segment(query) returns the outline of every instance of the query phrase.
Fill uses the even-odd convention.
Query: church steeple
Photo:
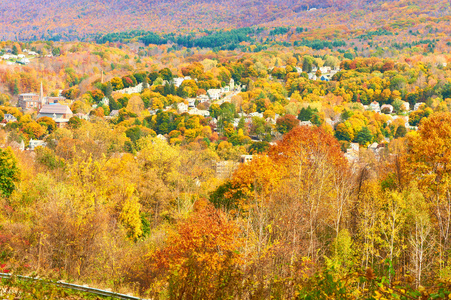
[[[45,104],[45,103],[43,91],[43,85],[41,80],[40,91],[39,99],[41,104],[41,109]]]

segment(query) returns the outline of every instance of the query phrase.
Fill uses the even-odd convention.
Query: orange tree
[[[169,232],[164,246],[146,255],[141,265],[134,265],[128,275],[130,281],[139,282],[141,292],[147,291],[155,297],[166,295],[171,299],[228,299],[240,292],[240,266],[242,262],[240,251],[242,240],[239,236],[241,231],[236,224],[227,218],[225,214],[203,201],[199,200],[193,213],[186,219],[177,224],[176,229]]]

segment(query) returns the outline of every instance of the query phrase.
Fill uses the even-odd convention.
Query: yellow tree
[[[418,178],[419,188],[425,198],[431,205],[431,212],[436,228],[439,233],[439,261],[440,269],[445,266],[445,262],[449,259],[447,254],[450,247],[449,243],[451,231],[451,199],[450,195],[451,189],[451,113],[437,113],[422,121],[417,133],[408,136],[409,150],[409,168],[413,176]]]

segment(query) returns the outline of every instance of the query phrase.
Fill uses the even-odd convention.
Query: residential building
[[[216,100],[220,99],[220,97],[222,94],[222,90],[220,89],[209,89],[207,92],[207,93],[211,100]]]
[[[386,112],[389,114],[393,113],[393,109],[394,109],[392,105],[386,104],[385,104],[381,106],[381,112],[387,111]]]
[[[345,157],[350,163],[357,162],[359,158],[359,155],[360,147],[358,143],[351,143],[350,148],[348,148],[346,153],[344,155]]]
[[[179,102],[181,103],[178,103],[177,108],[177,112],[180,114],[187,112],[188,112],[188,105],[183,102]]]
[[[29,143],[29,147],[28,149],[32,151],[34,151],[36,147],[40,146],[42,147],[44,147],[48,144],[41,140],[35,140],[31,139]]]
[[[11,114],[6,114],[4,115],[4,119],[7,123],[10,122],[15,122],[17,121],[16,117],[15,117]]]
[[[34,109],[39,109],[42,107],[42,103],[41,98],[39,95],[32,93],[25,93],[19,95],[19,100],[18,102],[20,107],[25,111],[25,110]]]
[[[52,118],[56,123],[58,127],[62,127],[66,125],[71,117],[73,116],[73,114],[69,107],[65,105],[57,104],[47,104],[42,107],[39,112],[38,117],[37,115],[38,118],[46,116]]]
[[[109,115],[111,117],[115,117],[119,115],[119,110],[112,110]]]
[[[425,104],[424,102],[419,102],[414,105],[414,109],[415,111],[419,110],[422,105],[426,105]]]
[[[374,101],[370,104],[370,108],[372,111],[379,112],[381,111],[381,108],[379,103],[375,101]]]
[[[230,177],[236,169],[237,169],[238,165],[236,162],[232,161],[219,161],[221,162],[217,162],[215,166],[216,172],[216,177],[220,179],[225,179]]]
[[[210,116],[210,112],[207,110],[200,110],[196,108],[193,108],[188,111],[188,113],[191,115],[200,115],[204,117],[208,117]]]
[[[253,157],[253,155],[241,155],[240,160],[241,163],[247,163],[251,161],[252,161]]]

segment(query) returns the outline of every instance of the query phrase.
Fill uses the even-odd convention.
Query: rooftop
[[[44,105],[40,111],[39,113],[42,114],[72,114],[72,112],[68,106],[59,104],[50,104],[48,105]]]

